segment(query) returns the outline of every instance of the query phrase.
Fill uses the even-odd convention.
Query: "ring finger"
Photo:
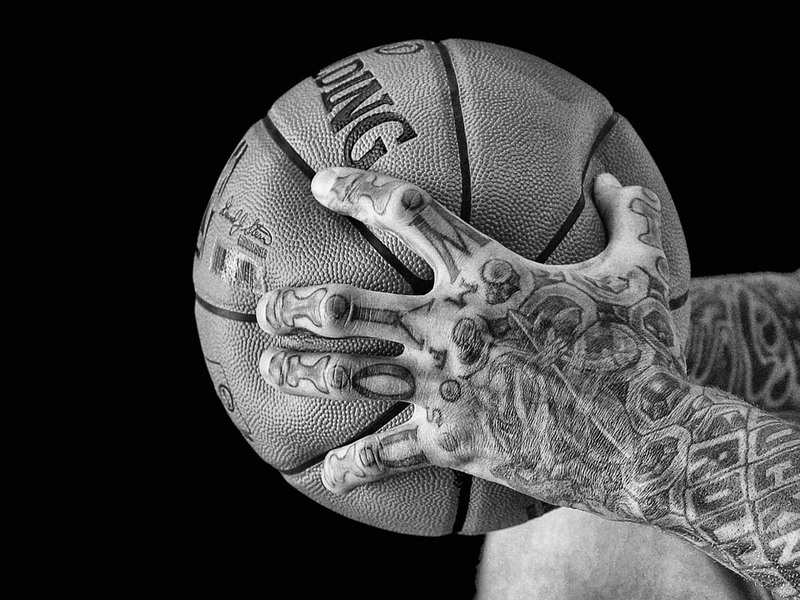
[[[267,383],[288,394],[350,400],[371,400],[391,402],[419,402],[423,395],[419,393],[422,383],[416,375],[415,361],[405,353],[397,357],[379,357],[357,356],[335,353],[296,352],[279,348],[271,348],[263,352],[259,364],[259,370]]]

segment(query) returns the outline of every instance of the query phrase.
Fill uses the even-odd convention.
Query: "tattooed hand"
[[[800,483],[800,435],[798,428],[769,416],[733,396],[688,384],[684,359],[669,309],[668,266],[661,244],[660,200],[646,188],[621,186],[612,175],[600,175],[595,182],[594,199],[608,231],[608,247],[599,255],[580,264],[561,266],[538,264],[515,254],[450,214],[418,187],[384,176],[346,168],[321,171],[312,182],[313,195],[328,208],[395,234],[431,265],[435,278],[432,290],[424,296],[395,295],[336,285],[274,290],[263,297],[257,311],[260,326],[276,336],[304,330],[326,337],[372,337],[403,344],[404,351],[396,358],[307,353],[272,347],[262,355],[260,369],[267,382],[290,394],[360,400],[402,400],[415,404],[413,416],[403,424],[328,453],[323,470],[323,484],[337,495],[392,474],[433,464],[453,468],[509,486],[550,503],[583,509],[612,518],[649,523],[679,533],[740,573],[770,581],[773,588],[796,583],[799,527],[796,515]],[[756,456],[769,457],[770,474],[758,480],[749,461]],[[753,513],[757,494],[765,498],[764,510],[772,511],[769,523]]]
[[[257,310],[262,327],[278,336],[301,328],[328,337],[368,336],[402,343],[406,350],[394,359],[297,353],[274,348],[263,355],[260,369],[268,381],[289,393],[344,398],[412,401],[417,407],[412,419],[393,430],[367,438],[327,456],[323,482],[333,492],[340,493],[390,473],[432,463],[502,482],[547,501],[571,505],[589,503],[598,509],[618,502],[626,484],[633,484],[634,461],[649,439],[642,423],[633,422],[624,410],[632,381],[649,388],[676,386],[684,374],[684,364],[668,308],[667,265],[660,244],[660,204],[654,194],[639,188],[622,188],[610,174],[598,179],[594,196],[611,235],[608,247],[600,256],[578,265],[552,267],[532,262],[502,247],[442,208],[420,189],[380,175],[340,169],[320,173],[311,184],[315,197],[329,208],[396,234],[432,266],[435,278],[432,291],[424,296],[403,296],[360,290],[341,285],[272,291],[263,298]]]

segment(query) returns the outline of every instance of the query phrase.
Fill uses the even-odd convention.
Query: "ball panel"
[[[289,143],[315,171],[331,166],[352,166],[374,170],[415,183],[450,210],[458,214],[461,192],[458,149],[452,121],[449,93],[441,59],[433,43],[425,41],[406,42],[407,53],[383,53],[380,48],[368,50],[344,59],[322,70],[316,77],[306,79],[278,99],[269,111],[270,118]],[[429,280],[433,274],[425,262],[390,233],[373,230],[376,236],[419,277]]]
[[[321,206],[311,194],[309,181],[270,138],[260,121],[245,134],[242,156],[229,162],[219,180],[226,182],[217,189],[210,200],[203,228],[204,233],[194,265],[195,287],[205,300],[222,308],[253,314],[259,297],[267,290],[282,286],[298,286],[337,282],[347,282],[361,287],[403,294],[408,285],[375,251],[343,216],[335,214]]]
[[[407,285],[344,218],[325,209],[311,195],[309,182],[267,134],[262,123],[253,125],[223,171],[204,220],[194,266],[194,280],[198,297],[211,305],[252,318],[259,296],[267,289],[283,286],[312,285],[335,281],[400,293],[407,291]],[[378,418],[392,403],[359,402],[332,402],[282,395],[265,384],[258,372],[258,358],[273,340],[253,322],[233,321],[211,313],[198,304],[196,311],[199,335],[215,387],[220,394],[220,384],[229,391],[236,408],[228,412],[264,460],[279,469],[290,468],[341,444]],[[394,348],[385,344],[364,345],[356,341],[334,341],[305,336],[300,341],[306,349],[360,351],[361,346],[376,353],[391,354]],[[321,424],[317,429],[307,427],[310,422]]]
[[[569,215],[581,192],[581,175],[593,142],[612,112],[611,108],[600,94],[560,69],[528,54],[491,44],[461,40],[449,40],[445,43],[449,49],[460,85],[472,180],[472,224],[521,255],[534,259],[547,245]]]
[[[434,44],[427,41],[411,41],[420,46],[414,52],[405,54],[384,54],[375,48],[343,59],[325,68],[315,77],[306,79],[276,100],[268,113],[288,141],[315,171],[330,166],[357,166],[408,179],[424,189],[451,211],[458,213],[461,193],[457,145],[452,120],[449,91],[442,61]],[[385,145],[385,151],[365,156],[376,145]],[[378,119],[363,122],[374,114],[387,115]]]
[[[297,475],[284,478],[297,490],[341,515],[366,524],[404,534],[427,536],[439,536],[451,534],[457,511],[459,489],[456,483],[456,472],[438,467],[426,467],[412,472],[399,474],[390,478],[357,488],[345,496],[334,496],[324,488],[321,482],[321,463]]]
[[[386,411],[393,407],[394,403],[373,401],[365,402],[336,401],[282,394],[267,385],[258,371],[258,361],[263,351],[271,345],[271,338],[255,323],[244,323],[221,317],[196,304],[195,312],[200,332],[201,347],[216,391],[237,427],[262,459],[279,470],[292,469],[341,445],[368,427]],[[399,424],[410,417],[411,411],[405,410],[392,420],[390,424]],[[348,350],[346,344],[339,344],[337,349]]]

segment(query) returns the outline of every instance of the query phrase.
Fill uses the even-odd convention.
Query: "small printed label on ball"
[[[201,223],[195,252],[196,258],[202,258],[207,249],[207,239],[212,223],[222,223],[222,235],[231,239],[241,251],[234,251],[233,245],[216,238],[213,243],[213,248],[209,263],[211,272],[226,279],[237,286],[246,288],[258,293],[263,293],[263,284],[258,263],[268,256],[268,248],[273,242],[273,235],[262,221],[237,205],[234,198],[226,194],[228,184],[233,174],[248,151],[248,144],[243,140],[237,147],[229,159],[225,168],[210,199]]]
[[[253,217],[242,209],[233,207],[233,202],[229,199],[220,207],[218,212],[219,216],[230,224],[228,235],[236,238],[238,244],[264,258],[266,254],[265,247],[271,245],[273,240],[271,233],[259,219]]]

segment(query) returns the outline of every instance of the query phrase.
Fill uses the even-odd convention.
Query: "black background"
[[[795,149],[790,141],[795,130],[794,64],[790,59],[781,18],[728,15],[701,22],[692,14],[667,23],[663,16],[643,17],[637,23],[622,23],[616,14],[602,13],[576,26],[576,15],[504,15],[495,22],[478,18],[479,25],[465,26],[451,19],[410,18],[397,11],[381,16],[366,7],[303,15],[242,16],[237,22],[197,26],[189,16],[161,27],[155,18],[127,48],[118,119],[139,116],[127,134],[138,142],[119,186],[133,185],[140,197],[131,213],[159,216],[134,220],[143,227],[134,236],[130,281],[137,319],[129,334],[141,341],[128,364],[135,365],[116,386],[132,431],[126,430],[126,467],[114,466],[117,483],[96,498],[96,516],[122,588],[135,584],[178,592],[202,591],[221,584],[232,594],[241,591],[267,596],[471,598],[480,538],[416,538],[383,532],[339,517],[296,492],[252,451],[236,430],[216,396],[204,364],[194,323],[191,269],[197,229],[213,187],[230,154],[249,126],[263,117],[278,94],[342,57],[373,46],[415,38],[440,40],[458,36],[514,46],[555,63],[600,90],[634,126],[658,164],[674,198],[684,227],[695,275],[797,269]]]

